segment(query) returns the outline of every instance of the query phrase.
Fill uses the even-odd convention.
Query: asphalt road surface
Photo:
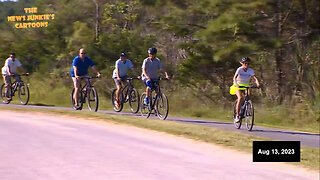
[[[272,128],[268,128],[259,126],[254,126],[251,132],[247,131],[244,125],[242,125],[241,129],[235,129],[234,124],[233,126],[232,119],[230,123],[222,122],[216,122],[212,121],[204,120],[189,118],[174,117],[168,116],[167,120],[179,122],[183,123],[187,123],[211,127],[219,128],[232,131],[235,131],[252,135],[269,138],[271,139],[283,141],[300,141],[302,146],[315,147],[320,148],[320,134],[309,133],[305,132],[292,131],[288,130]],[[34,106],[32,105],[24,106],[12,104],[6,105],[1,103],[0,106],[18,107],[32,108],[51,109],[70,110],[74,110],[71,108],[60,107],[40,106]],[[120,112],[122,113],[117,113],[113,111],[98,110],[98,113],[102,113],[122,115],[135,116],[140,116],[140,114],[134,115],[130,113]],[[128,107],[123,107],[126,108]]]
[[[42,179],[51,180],[60,179],[95,180],[118,179],[172,179],[176,180],[183,179],[255,179],[284,179],[296,180],[311,179],[319,179],[319,172],[311,171],[284,163],[253,163],[251,154],[243,153],[218,146],[187,139],[162,133],[128,126],[81,119],[58,115],[47,115],[43,113],[28,112],[28,113],[0,110],[0,179],[7,180]]]

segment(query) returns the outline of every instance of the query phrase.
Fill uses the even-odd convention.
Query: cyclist
[[[243,57],[240,62],[241,65],[242,66],[237,69],[233,78],[233,80],[234,84],[230,87],[230,94],[232,94],[232,95],[236,94],[237,98],[238,98],[236,106],[236,116],[234,120],[235,122],[239,122],[240,121],[239,112],[240,106],[243,99],[243,94],[240,92],[244,89],[238,87],[242,86],[249,87],[249,85],[251,77],[254,79],[257,86],[258,87],[260,86],[259,82],[253,70],[254,69],[248,68],[250,60],[250,58],[248,57]],[[248,92],[249,94],[251,93],[249,92]]]
[[[17,59],[15,57],[15,53],[11,53],[9,57],[7,58],[3,67],[2,68],[2,74],[5,85],[5,96],[6,96],[8,101],[12,100],[11,99],[11,93],[8,92],[10,92],[11,84],[11,78],[9,77],[13,77],[17,80],[15,81],[20,81],[20,76],[16,76],[16,72],[19,70],[25,72],[26,72],[22,66],[21,62]],[[28,74],[27,72],[26,74]]]
[[[85,56],[86,53],[83,47],[79,51],[79,55],[74,58],[73,61],[71,68],[71,75],[74,85],[75,91],[73,96],[75,103],[76,110],[80,108],[78,104],[78,97],[80,85],[80,79],[81,77],[85,77],[88,75],[88,71],[89,65],[96,74],[98,78],[99,76],[100,78],[100,74],[96,69],[94,65],[94,63],[89,57]]]
[[[146,106],[149,102],[150,93],[153,88],[157,82],[159,77],[158,76],[158,70],[161,70],[165,75],[168,80],[169,78],[169,77],[166,71],[163,70],[162,67],[161,61],[157,58],[156,57],[157,49],[155,48],[149,48],[148,51],[149,56],[145,59],[144,60],[142,66],[142,79],[144,83],[147,87],[146,88],[146,97],[144,100],[144,104],[146,104]]]
[[[129,67],[131,70],[135,70],[132,68],[134,67],[132,63],[127,57],[126,53],[122,52],[120,55],[120,58],[116,61],[115,65],[115,69],[114,69],[112,78],[114,79],[117,89],[116,94],[116,98],[114,103],[117,108],[120,106],[119,97],[122,86],[121,82],[125,82],[128,77],[127,74]]]

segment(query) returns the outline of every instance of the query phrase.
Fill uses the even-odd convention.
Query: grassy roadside
[[[208,98],[199,99],[199,97],[194,96],[191,89],[178,87],[174,90],[171,89],[171,82],[163,82],[163,92],[168,96],[170,108],[169,116],[172,116],[193,118],[224,122],[232,122],[232,104],[223,104],[226,102],[218,99],[216,101],[208,100]],[[264,126],[276,128],[292,130],[304,132],[319,133],[320,115],[320,111],[312,111],[309,109],[317,109],[302,104],[292,109],[285,106],[273,105],[269,105],[270,107],[261,102],[254,100],[255,114],[255,124],[259,126]],[[70,107],[70,94],[72,87],[72,82],[70,77],[61,78],[52,74],[50,75],[50,79],[44,77],[40,74],[35,73],[30,77],[26,77],[25,82],[29,83],[30,91],[30,105],[38,105],[53,106]],[[94,85],[98,92],[99,98],[99,110],[111,110],[110,94],[114,87],[114,83],[112,79],[107,75],[105,77],[94,81]],[[135,81],[134,83],[139,92],[142,93],[145,89],[141,82]],[[123,111],[128,112],[127,104],[126,104]],[[17,103],[17,98],[12,98],[15,100],[11,103]],[[231,97],[230,100],[231,101],[236,97]]]
[[[153,130],[164,132],[175,135],[210,143],[218,144],[223,146],[245,152],[250,153],[252,152],[252,141],[269,140],[267,139],[249,135],[236,132],[227,131],[219,129],[194,125],[180,123],[168,121],[155,120],[151,119],[145,119],[138,117],[133,117],[113,115],[80,111],[47,110],[39,109],[28,109],[28,111],[35,112],[39,112],[57,114],[66,115],[84,118],[88,118],[88,120],[97,120],[122,124],[126,124],[148,129]],[[289,163],[298,166],[308,168],[314,170],[318,170],[319,166],[319,159],[320,149],[318,148],[301,147],[301,163]],[[0,107],[0,110],[8,110],[21,111],[25,112],[27,110],[24,108],[14,108]]]

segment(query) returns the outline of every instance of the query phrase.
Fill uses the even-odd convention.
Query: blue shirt
[[[113,72],[113,76],[111,77],[116,78],[117,78],[116,69],[119,68],[119,74],[120,78],[126,76],[129,68],[133,68],[133,64],[132,63],[128,58],[125,63],[120,59],[118,60],[117,60],[115,64],[115,68]]]
[[[88,69],[90,65],[90,67],[94,66],[94,64],[92,60],[86,56],[85,57],[84,61],[82,61],[82,59],[78,56],[76,56],[73,60],[73,61],[71,69],[71,77],[75,77],[73,66],[76,66],[77,68],[77,75],[80,76],[88,74]]]

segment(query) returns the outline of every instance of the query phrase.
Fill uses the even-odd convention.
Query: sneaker
[[[148,105],[149,104],[148,99],[148,98],[147,96],[144,100],[144,105]]]
[[[234,122],[237,123],[240,121],[239,115],[238,117],[237,115],[234,119]]]
[[[117,108],[119,108],[120,105],[119,104],[117,100],[116,101],[115,99],[114,104],[116,107]]]
[[[13,98],[9,97],[8,96],[7,101],[11,101],[12,99]]]

